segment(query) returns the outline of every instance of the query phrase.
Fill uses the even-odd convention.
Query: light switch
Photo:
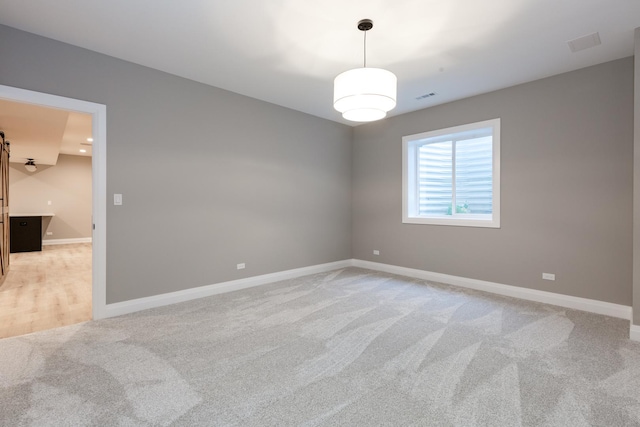
[[[123,205],[122,194],[114,194],[114,205]]]

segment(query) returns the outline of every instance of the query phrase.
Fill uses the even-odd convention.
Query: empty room
[[[91,156],[82,160],[91,170],[90,234],[60,236],[90,240],[90,317],[36,329],[28,319],[21,334],[0,339],[0,426],[63,425],[411,426],[640,426],[640,47],[640,3],[627,0],[368,2],[149,1],[0,0],[0,102],[79,114],[90,119]],[[31,206],[20,182],[28,162],[20,161],[20,174],[3,176],[0,299],[7,287],[62,288],[60,280],[11,282],[24,266],[8,256],[7,221],[15,213],[54,212],[55,205]],[[2,169],[22,142],[5,115],[0,115],[0,131],[4,132]],[[43,228],[42,241],[58,237],[58,229]],[[2,322],[17,322],[5,311]]]

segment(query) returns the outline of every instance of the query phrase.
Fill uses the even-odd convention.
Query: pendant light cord
[[[367,35],[366,37],[367,31],[363,31],[364,33],[364,68],[366,68],[366,43]]]

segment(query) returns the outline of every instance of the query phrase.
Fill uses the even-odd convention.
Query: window
[[[450,225],[500,228],[500,118],[486,121],[403,137],[403,223]]]

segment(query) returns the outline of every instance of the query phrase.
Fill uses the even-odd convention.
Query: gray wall
[[[91,222],[92,216],[92,161],[91,157],[68,155],[60,154],[56,166],[38,165],[37,171],[33,173],[27,172],[22,163],[11,163],[9,171],[10,193],[10,212],[15,213],[55,213],[54,218],[45,218],[43,230],[45,240],[84,238],[92,238]],[[47,231],[53,233],[50,237],[46,235]],[[48,206],[48,200],[53,203]]]
[[[0,84],[107,104],[107,304],[230,280],[351,258],[350,218],[351,127],[287,109],[0,25]],[[123,193],[123,206],[112,206],[112,193]],[[246,262],[246,270],[236,270],[236,263]]]
[[[632,323],[640,326],[640,28],[635,29],[635,53],[634,58],[635,62],[634,71],[634,130],[634,203],[633,214],[634,216],[633,239],[633,319]]]
[[[633,68],[632,57],[369,124],[352,129],[348,127],[6,27],[0,26],[0,84],[106,104],[108,129],[107,302],[111,303],[224,281],[350,258],[356,258],[630,305],[632,298]],[[401,136],[497,117],[502,118],[502,227],[498,229],[401,224]],[[124,194],[124,206],[112,206],[112,193]],[[541,272],[556,273],[556,282],[541,281]],[[248,269],[236,271],[235,264],[244,261]],[[379,249],[382,255],[373,257],[372,249]]]
[[[353,149],[353,185],[352,254],[355,258],[628,305],[632,304],[632,200],[633,168],[633,57],[612,62],[407,114],[355,128]],[[401,136],[499,117],[501,121],[501,229],[401,224]],[[541,280],[542,272],[556,273],[556,282]],[[372,256],[373,249],[381,250],[380,256]]]

